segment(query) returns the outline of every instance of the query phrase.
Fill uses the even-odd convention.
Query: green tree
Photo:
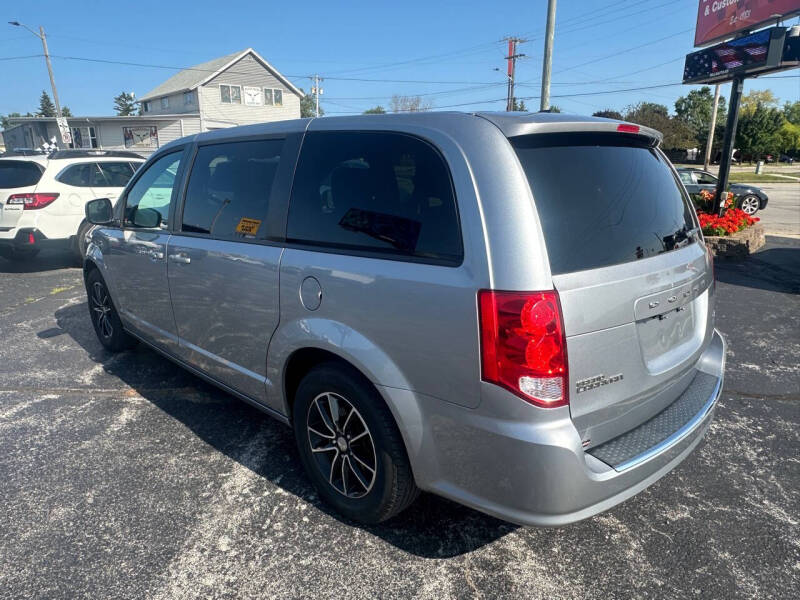
[[[315,117],[315,111],[316,101],[314,96],[310,94],[306,94],[300,99],[301,116],[302,118],[311,117]],[[320,105],[319,112],[320,116],[324,115],[324,110]]]
[[[514,99],[513,102],[513,109],[514,111],[523,112],[527,112],[528,110],[525,104],[524,100],[520,100]]]
[[[796,125],[800,125],[800,101],[790,102],[787,101],[784,105],[783,109],[784,115],[787,121],[791,123]]]
[[[784,119],[783,124],[776,134],[775,139],[776,147],[781,153],[796,157],[800,157],[800,124],[796,124]]]
[[[779,143],[776,135],[785,121],[783,113],[779,109],[758,103],[754,108],[742,112],[740,116],[737,130],[735,147],[739,149],[744,155],[757,160],[765,154],[776,151]]]
[[[383,106],[379,105],[365,110],[363,114],[386,114],[386,111]]]
[[[697,90],[692,90],[684,97],[679,97],[675,103],[675,112],[678,118],[685,122],[690,128],[694,137],[701,148],[705,148],[708,141],[708,136],[710,129],[713,106],[713,94],[710,87],[704,86]],[[726,120],[726,109],[725,98],[720,96],[718,106],[714,144],[721,144]]]
[[[61,110],[63,118],[64,117],[72,117],[74,116],[69,108],[70,107],[64,106]]]
[[[670,116],[668,108],[664,105],[648,102],[641,102],[628,107],[625,116],[625,120],[654,129],[662,133],[663,137],[662,147],[666,149],[688,149],[696,146],[697,142],[690,127],[681,119]]]
[[[56,116],[56,111],[55,106],[47,92],[43,90],[41,96],[40,95],[39,109],[36,116],[47,117],[52,117]]]
[[[114,97],[114,109],[118,116],[131,116],[136,114],[137,108],[137,102],[135,99],[135,94],[132,92],[128,92],[122,91],[121,93]]]
[[[740,106],[740,117],[747,113],[753,113],[760,106],[767,108],[774,108],[778,106],[778,99],[771,90],[753,90],[742,96]]]
[[[562,110],[559,106],[555,105],[550,105],[549,112],[554,113],[560,113],[563,111]]]
[[[624,120],[623,115],[619,112],[615,110],[611,109],[606,109],[595,112],[592,116],[605,118],[617,120]]]

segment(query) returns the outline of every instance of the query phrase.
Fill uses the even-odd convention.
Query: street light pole
[[[704,170],[708,171],[710,165],[713,142],[715,131],[720,93],[720,84],[716,84],[715,89],[709,134],[705,151],[704,164]]]
[[[52,90],[56,113],[59,125],[59,133],[61,130],[60,126],[63,118],[59,99],[56,86],[46,38],[45,32],[42,26],[39,27],[39,33],[25,25],[17,21],[8,21],[11,26],[22,27],[30,32],[41,40],[42,44]]]

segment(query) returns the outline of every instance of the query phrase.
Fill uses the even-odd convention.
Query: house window
[[[146,112],[150,112],[151,108],[151,104],[149,101],[145,101],[142,105],[143,107],[143,112],[148,113]]]
[[[169,107],[169,98],[167,97],[162,97],[161,100],[161,109],[165,109]]]
[[[220,84],[220,97],[222,103],[241,104],[241,86]]]
[[[194,99],[193,94],[190,90],[189,92],[184,92],[183,97],[184,101],[184,105],[190,105],[194,104]]]
[[[282,90],[276,89],[264,88],[264,96],[265,104],[267,105],[282,106]]]
[[[83,127],[72,127],[73,148],[80,148],[85,149],[94,148],[98,148],[96,135],[94,127],[85,126]]]

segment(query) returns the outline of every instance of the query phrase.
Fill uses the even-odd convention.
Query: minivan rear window
[[[24,161],[13,161],[5,160],[0,162],[0,189],[9,189],[36,185],[39,181],[43,172],[38,165],[32,162]]]
[[[609,266],[647,258],[685,246],[695,238],[690,234],[696,226],[691,206],[664,157],[637,137],[615,134],[554,134],[523,136],[511,139],[529,183],[542,226],[553,275]]]

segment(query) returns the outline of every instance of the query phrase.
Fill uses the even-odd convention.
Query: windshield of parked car
[[[636,136],[589,134],[524,135],[511,140],[528,179],[542,226],[553,275],[608,266],[651,257],[691,243],[696,225],[688,198],[663,155]]]

